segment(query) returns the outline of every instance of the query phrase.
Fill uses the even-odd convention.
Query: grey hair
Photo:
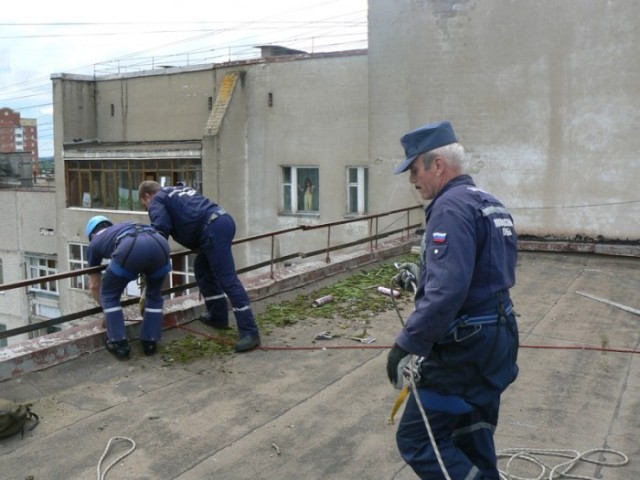
[[[439,156],[445,159],[450,166],[456,168],[464,169],[466,159],[464,147],[458,143],[454,143],[440,147],[425,153],[423,157],[423,161],[425,168],[430,168],[431,164],[435,158]]]

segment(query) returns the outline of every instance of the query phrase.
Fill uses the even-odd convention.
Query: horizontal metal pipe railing
[[[411,223],[411,210],[423,209],[420,205],[381,213],[315,225],[303,225],[234,240],[233,244],[236,245],[270,238],[272,245],[276,237],[297,231],[304,232],[326,229],[329,237],[330,228],[365,221],[369,222],[369,234],[365,237],[352,241],[336,245],[329,244],[324,248],[306,252],[294,252],[283,256],[275,257],[272,250],[269,260],[260,262],[238,269],[238,273],[244,273],[271,266],[273,275],[273,265],[297,258],[308,258],[318,255],[325,254],[328,263],[330,253],[369,242],[372,250],[377,240],[398,234],[405,235],[412,229],[421,227],[422,223]],[[94,307],[89,309],[0,332],[0,339],[6,338],[62,324],[74,320],[101,313],[102,307]],[[105,269],[106,265],[76,270],[0,285],[0,291],[6,291],[32,285],[100,272]],[[382,232],[378,231],[378,219],[398,214],[406,215],[407,224],[402,227]],[[163,290],[163,294],[177,293],[197,286],[195,282],[186,283]],[[193,253],[192,250],[182,250],[171,253],[171,259]],[[139,297],[122,300],[122,306],[129,306],[139,302]]]

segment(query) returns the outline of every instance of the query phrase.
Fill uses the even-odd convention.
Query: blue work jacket
[[[396,341],[399,346],[415,355],[427,357],[435,343],[443,340],[455,320],[462,315],[483,315],[497,312],[499,292],[504,302],[509,302],[508,289],[515,284],[515,270],[517,258],[517,239],[512,217],[499,200],[476,187],[471,177],[467,175],[460,175],[449,182],[426,208],[426,227],[421,271],[415,301],[415,309],[408,318]]]
[[[220,209],[217,204],[190,187],[164,187],[154,195],[149,207],[149,215],[152,225],[167,238],[171,236],[176,241],[185,247],[194,250],[200,248],[203,230],[214,212]]]

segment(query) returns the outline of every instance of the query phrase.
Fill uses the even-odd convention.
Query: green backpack
[[[17,403],[10,400],[0,398],[0,438],[4,438],[12,436],[19,432],[24,436],[25,426],[27,431],[29,431],[36,427],[39,422],[39,417],[30,410],[32,403],[23,404]]]

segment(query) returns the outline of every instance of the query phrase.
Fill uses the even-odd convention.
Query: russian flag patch
[[[434,232],[432,235],[432,239],[433,243],[438,244],[442,244],[446,242],[446,235],[448,234],[441,232]]]

